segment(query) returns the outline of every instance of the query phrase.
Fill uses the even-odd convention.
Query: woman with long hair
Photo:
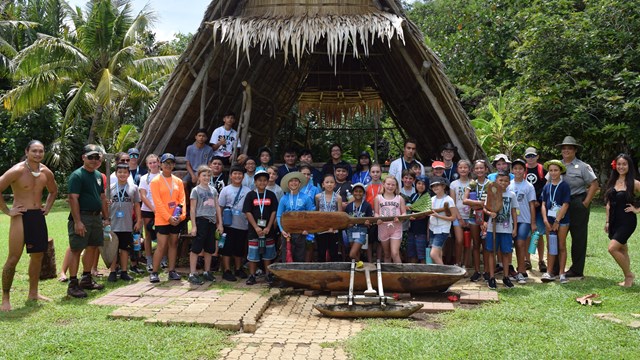
[[[640,181],[636,180],[636,175],[634,163],[630,156],[626,154],[619,154],[612,162],[612,171],[607,184],[605,194],[606,210],[606,221],[604,229],[608,234],[610,241],[608,248],[609,252],[621,268],[624,274],[624,280],[618,284],[624,287],[632,287],[635,277],[630,268],[630,260],[627,242],[635,230],[637,223],[636,214],[640,212],[640,207],[636,206],[637,202],[636,193],[640,193]]]

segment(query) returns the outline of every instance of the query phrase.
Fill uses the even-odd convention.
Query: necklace
[[[28,169],[33,177],[39,177],[41,174],[40,168],[40,164],[38,164],[38,170],[37,172],[33,171],[29,165],[28,161],[25,161],[25,164]]]

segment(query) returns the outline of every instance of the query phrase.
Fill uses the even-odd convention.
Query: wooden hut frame
[[[168,152],[183,154],[187,144],[191,143],[197,128],[203,126],[211,131],[221,125],[221,115],[228,111],[243,112],[245,128],[239,130],[244,152],[254,153],[261,145],[271,143],[286,121],[291,109],[297,101],[303,114],[315,110],[331,121],[340,121],[355,111],[377,113],[385,106],[396,123],[418,141],[418,155],[425,160],[438,153],[441,145],[449,141],[457,146],[460,157],[473,159],[485,157],[467,116],[461,106],[437,56],[424,43],[424,38],[415,25],[408,20],[398,0],[249,0],[229,1],[213,0],[207,10],[200,27],[179,62],[150,117],[145,123],[139,146],[144,154]]]

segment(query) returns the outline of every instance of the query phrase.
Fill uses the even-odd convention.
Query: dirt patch
[[[416,326],[432,330],[438,330],[442,328],[442,325],[439,323],[434,321],[434,317],[432,314],[422,313],[415,313],[409,318],[415,326]]]

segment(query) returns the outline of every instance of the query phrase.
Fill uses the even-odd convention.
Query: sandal
[[[58,281],[61,282],[66,282],[68,281],[68,277],[64,274],[60,274],[59,278],[58,276]]]

